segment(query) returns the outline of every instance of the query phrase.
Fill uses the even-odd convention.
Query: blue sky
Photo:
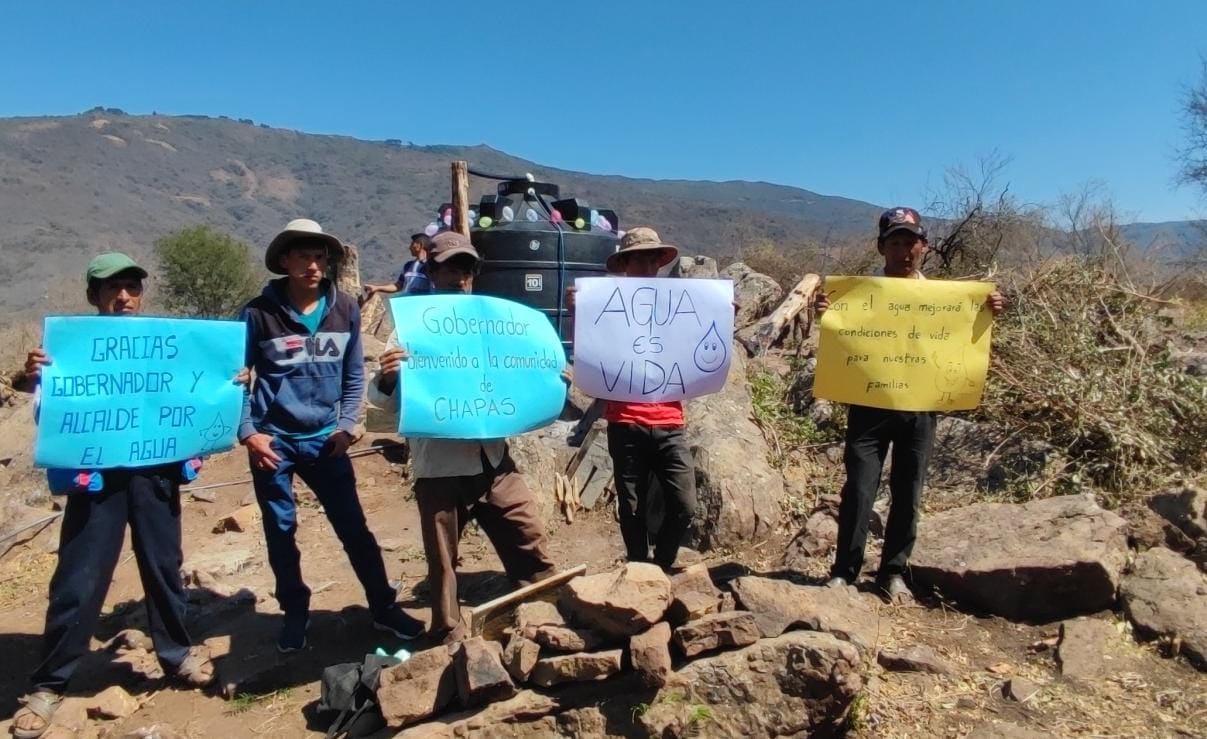
[[[95,105],[145,112],[222,114],[305,131],[432,143],[486,144],[547,165],[584,171],[661,178],[766,180],[883,204],[919,204],[951,165],[968,164],[994,149],[1013,159],[1006,173],[1013,194],[1044,204],[1091,181],[1101,182],[1128,220],[1173,220],[1207,215],[1207,204],[1193,190],[1175,186],[1176,152],[1182,141],[1180,103],[1186,87],[1198,83],[1207,46],[1207,2],[1058,2],[730,2],[464,3],[182,2],[11,2],[3,3],[4,64],[0,65],[0,116],[77,113]]]

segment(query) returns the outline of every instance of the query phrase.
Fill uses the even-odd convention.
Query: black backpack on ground
[[[321,679],[321,692],[317,710],[324,713],[336,713],[326,735],[327,739],[343,734],[349,737],[360,737],[372,734],[386,725],[376,701],[376,694],[381,670],[401,663],[400,659],[390,656],[380,656],[369,654],[362,663],[341,663],[324,668]]]

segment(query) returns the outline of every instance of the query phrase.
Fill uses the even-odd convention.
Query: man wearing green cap
[[[91,470],[47,470],[51,492],[66,495],[56,569],[50,583],[41,663],[32,676],[33,692],[21,699],[23,706],[14,717],[11,731],[16,738],[31,739],[44,733],[81,658],[87,653],[122,547],[127,525],[133,530],[132,545],[145,593],[148,624],[155,651],[165,672],[191,687],[204,687],[214,680],[214,666],[206,654],[193,651],[184,621],[186,598],[180,574],[182,555],[179,489],[182,480],[194,477],[201,460],[193,459],[150,467]],[[101,316],[138,315],[147,272],[126,254],[108,253],[93,258],[86,271],[86,298]],[[53,362],[42,348],[31,351],[14,388],[37,393],[43,367]],[[246,383],[246,370],[235,381]]]

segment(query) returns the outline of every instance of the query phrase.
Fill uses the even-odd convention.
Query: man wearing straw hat
[[[609,452],[612,458],[622,537],[629,562],[654,562],[667,571],[673,566],[681,543],[691,524],[696,508],[696,497],[694,461],[687,443],[683,407],[680,401],[655,402],[649,403],[608,400],[603,414],[608,422],[607,436]],[[678,248],[661,242],[656,231],[647,227],[635,227],[625,234],[617,251],[606,259],[607,272],[629,277],[652,278],[678,257]],[[647,517],[653,494],[652,483],[656,478],[663,493],[665,513],[661,526],[653,538],[654,552],[651,560]],[[567,295],[567,304],[573,309],[573,291]]]

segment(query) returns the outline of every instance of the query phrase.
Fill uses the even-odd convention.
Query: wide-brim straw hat
[[[308,239],[317,240],[326,244],[328,249],[328,259],[334,261],[343,257],[343,244],[337,237],[323,231],[322,227],[315,220],[300,218],[289,222],[283,230],[276,235],[270,243],[265,254],[265,267],[274,274],[287,274],[280,266],[280,258],[292,243],[301,239]]]
[[[606,261],[606,268],[608,272],[617,273],[622,271],[621,264],[626,255],[640,251],[661,251],[660,267],[665,266],[675,260],[678,256],[679,251],[677,247],[661,242],[657,233],[654,229],[647,227],[636,227],[627,231],[621,241],[618,250],[609,256]]]

